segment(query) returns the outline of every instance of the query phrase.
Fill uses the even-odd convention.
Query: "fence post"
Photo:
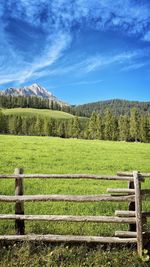
[[[135,201],[131,202],[130,202],[128,207],[129,209],[129,211],[135,211]],[[129,231],[134,231],[135,233],[136,229],[136,225],[134,224],[129,224]],[[134,185],[134,181],[129,181],[128,184],[128,188],[131,189],[135,189]]]
[[[20,196],[23,195],[23,178],[16,178],[15,181],[15,194],[16,196]],[[25,229],[24,220],[17,220],[16,218],[15,222],[15,226],[16,234],[23,235],[24,235],[25,231]],[[17,201],[15,205],[15,214],[25,215],[24,214],[24,202],[22,201]],[[23,169],[16,168],[14,174],[16,175],[23,174]]]
[[[142,256],[143,244],[142,227],[142,206],[141,189],[141,183],[139,173],[136,171],[134,171],[133,174],[134,179],[135,193],[135,206],[136,220],[136,224],[137,240],[137,250],[140,257]]]

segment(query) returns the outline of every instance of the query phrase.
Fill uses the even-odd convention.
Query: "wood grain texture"
[[[116,216],[123,217],[135,217],[135,211],[119,210],[116,210],[115,213]]]
[[[121,217],[109,216],[82,216],[64,215],[21,215],[5,214],[1,214],[0,216],[0,220],[6,220],[4,219],[13,220],[15,219],[20,220],[27,220],[32,221],[36,220],[43,221],[59,221],[78,222],[91,222],[108,223],[136,223],[136,219],[134,218],[128,217],[130,218],[125,217]]]
[[[134,195],[124,196],[119,196],[101,195],[33,195],[15,196],[10,196],[0,195],[0,202],[8,202],[25,201],[29,201],[27,202],[34,201],[59,201],[78,202],[99,202],[103,201],[118,202],[123,202],[127,201],[128,202],[133,201],[135,197]]]
[[[115,234],[115,236],[120,237],[137,237],[137,233],[136,232],[128,231],[116,231]]]
[[[8,179],[25,178],[32,179],[36,178],[45,179],[88,179],[105,180],[120,180],[120,181],[124,180],[126,181],[133,180],[133,177],[129,177],[125,176],[124,177],[114,176],[103,175],[81,174],[32,174],[14,175],[10,175],[0,174],[0,179]]]
[[[135,190],[134,189],[126,188],[108,188],[107,191],[109,193],[131,193],[131,194],[135,193]]]
[[[141,184],[138,173],[139,172],[135,171],[133,173],[134,180],[135,194],[135,204],[136,220],[136,224],[137,240],[137,247],[138,253],[140,257],[142,256],[143,244],[142,227],[142,202],[140,190],[141,190]]]
[[[22,196],[24,192],[23,185],[23,178],[16,178],[15,181],[15,195],[18,196]],[[25,225],[23,220],[21,221],[16,219],[15,224],[16,234],[19,234],[24,235],[25,233]],[[17,201],[15,204],[15,214],[19,214],[24,215],[24,202],[22,201]],[[15,169],[15,173],[16,175],[21,174],[23,173],[23,169]]]
[[[32,234],[34,235],[0,235],[0,240],[19,241],[36,241],[55,242],[68,242],[72,243],[76,242],[78,243],[82,242],[89,243],[115,243],[125,244],[136,243],[138,239],[134,238],[127,238],[109,237],[90,236],[80,236],[62,235],[36,235]]]

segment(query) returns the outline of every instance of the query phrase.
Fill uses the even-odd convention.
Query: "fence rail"
[[[101,202],[103,201],[108,202],[106,201],[115,202],[123,202],[128,201],[126,202],[134,201],[135,196],[133,195],[119,196],[101,195],[90,195],[92,196],[84,195],[34,195],[14,196],[10,196],[0,195],[0,202],[7,202],[26,201],[30,202],[35,201],[59,201],[78,202]]]
[[[123,180],[128,181],[132,181],[134,180],[133,177],[129,176],[114,176],[102,175],[98,175],[80,174],[19,174],[20,173],[11,175],[0,174],[0,179],[16,179],[23,178],[32,179],[36,178],[43,179],[87,179],[104,180],[116,180],[121,181]]]
[[[0,179],[15,179],[15,196],[0,195],[0,202],[15,202],[15,214],[0,214],[0,220],[15,220],[16,235],[0,235],[0,240],[12,240],[16,241],[23,240],[38,241],[38,240],[50,242],[78,242],[121,243],[125,244],[136,243],[138,253],[141,257],[144,244],[144,238],[145,234],[143,231],[143,226],[147,221],[147,217],[150,217],[150,212],[142,211],[142,201],[146,198],[150,197],[150,189],[141,189],[141,182],[144,182],[144,177],[150,177],[150,174],[140,173],[136,171],[132,173],[120,172],[115,176],[81,174],[23,174],[23,169],[15,169],[15,173],[12,175],[0,175]],[[23,187],[24,179],[35,179],[33,178],[46,179],[92,179],[101,180],[128,181],[128,188],[108,188],[107,191],[110,194],[92,195],[24,195],[24,191]],[[127,202],[129,205],[129,210],[115,210],[115,216],[84,216],[62,215],[24,215],[24,202],[33,202],[35,201],[57,201],[80,202],[99,202],[103,201],[118,202]],[[116,231],[114,237],[88,236],[57,235],[48,234],[46,235],[40,235],[30,234],[25,235],[25,221],[46,221],[85,222],[108,223],[123,223],[129,225],[129,231]]]

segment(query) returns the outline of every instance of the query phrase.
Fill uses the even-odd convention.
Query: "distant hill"
[[[22,87],[18,88],[12,87],[0,91],[0,96],[12,96],[16,97],[23,96],[30,96],[39,97],[45,99],[49,99],[47,100],[52,101],[57,103],[61,106],[68,106],[70,105],[60,100],[46,89],[43,87],[35,83],[29,86]]]
[[[74,116],[68,113],[61,111],[51,110],[45,109],[41,109],[25,108],[12,108],[10,109],[2,109],[2,113],[6,115],[14,115],[18,116],[27,117],[38,116],[51,118],[58,119],[70,119],[74,117]]]
[[[75,106],[76,113],[80,115],[81,116],[90,116],[93,111],[94,111],[101,113],[105,113],[103,112],[107,109],[109,109],[116,115],[128,115],[130,114],[130,110],[135,107],[136,108],[141,112],[148,113],[150,113],[150,102],[144,102],[132,101],[116,99],[111,100],[101,101]]]

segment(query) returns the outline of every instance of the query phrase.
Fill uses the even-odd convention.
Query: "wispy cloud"
[[[38,72],[38,70],[42,69],[48,66],[50,66],[55,62],[62,56],[63,52],[65,49],[69,44],[71,39],[70,36],[62,33],[59,33],[59,35],[53,35],[54,41],[53,41],[51,46],[46,46],[45,51],[43,51],[43,56],[36,58],[36,60],[31,64],[30,69],[31,70],[27,71],[27,74],[20,78],[20,82],[23,82],[31,77],[38,77],[38,78],[44,75],[44,73],[43,71],[39,72],[41,71]]]
[[[87,85],[98,84],[103,82],[103,80],[101,79],[97,80],[89,80],[91,81],[85,80],[76,81],[69,83],[64,84],[62,85],[69,86],[73,86],[76,85],[74,86],[78,85],[76,86],[84,85],[82,86]]]
[[[85,66],[84,71],[88,73],[93,71],[100,67],[103,68],[110,65],[117,63],[121,64],[122,63],[126,62],[136,57],[136,52],[124,52],[124,53],[112,55],[110,56],[105,56],[105,57],[97,55],[98,56],[90,58],[85,62]]]
[[[51,45],[47,45],[44,50],[42,56],[36,56],[35,60],[33,62],[29,63],[25,62],[21,55],[18,55],[18,51],[14,51],[11,45],[5,44],[5,43],[1,46],[6,53],[3,53],[3,59],[2,57],[0,58],[1,62],[0,69],[0,84],[2,84],[14,81],[15,82],[22,83],[31,78],[38,78],[46,75],[42,69],[48,66],[50,66],[55,62],[62,56],[63,52],[68,45],[69,45],[70,41],[71,40],[69,35],[63,33],[59,33],[59,34],[51,36],[51,38],[55,38]],[[6,48],[7,45],[7,50]],[[14,65],[15,62],[15,67]]]
[[[119,71],[128,71],[138,69],[150,64],[150,62],[145,60],[145,62],[144,63],[139,61],[140,60],[144,57],[150,54],[150,50],[148,49],[139,50],[137,50],[126,52],[108,55],[106,56],[98,54],[95,55],[97,56],[90,56],[84,59],[78,58],[77,62],[73,64],[68,61],[64,64],[55,67],[51,66],[51,68],[44,69],[35,71],[32,76],[36,78],[38,77],[47,76],[51,77],[59,75],[60,76],[71,74],[78,77],[82,76],[83,74],[87,75],[95,71],[100,70],[111,67],[112,65],[117,66],[118,66]],[[71,83],[68,83],[68,85],[83,85],[89,83],[88,81],[79,81]],[[101,78],[100,80],[94,81],[91,83],[97,83],[102,81]]]
[[[144,63],[140,62],[138,62],[124,67],[120,70],[123,71],[128,71],[140,69],[148,65],[150,65],[150,62],[142,62]]]
[[[73,38],[72,28],[77,24],[82,28],[84,24],[88,27],[98,31],[105,31],[109,29],[118,30],[118,29],[128,35],[134,35],[138,36],[139,40],[146,42],[150,42],[150,27],[149,23],[150,19],[150,3],[145,1],[144,2],[140,1],[128,0],[123,1],[117,0],[94,0],[90,1],[84,0],[73,0],[75,1],[65,0],[50,0],[8,0],[0,3],[0,21],[1,25],[0,42],[0,84],[16,81],[20,83],[27,81],[31,78],[37,78],[49,75],[55,75],[59,73],[64,74],[75,70],[88,73],[113,64],[121,64],[132,60],[138,56],[133,52],[126,52],[110,56],[97,55],[73,64],[64,67],[54,68],[54,63],[60,59],[65,51],[69,46]],[[45,47],[43,48],[42,53],[32,55],[32,60],[28,60],[24,55],[23,48],[16,49],[13,43],[10,39],[8,29],[10,19],[14,19],[19,20],[30,25],[36,29],[42,31],[46,37]],[[135,64],[134,63],[125,68],[129,70],[142,67],[142,63]]]

